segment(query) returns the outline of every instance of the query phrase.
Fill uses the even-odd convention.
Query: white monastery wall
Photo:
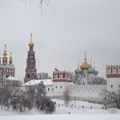
[[[120,88],[120,78],[108,78],[107,81],[107,90],[111,92],[118,92]]]

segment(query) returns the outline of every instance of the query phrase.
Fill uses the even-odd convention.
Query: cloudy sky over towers
[[[37,0],[31,0],[33,4],[23,2],[23,0],[0,0],[0,56],[2,56],[4,45],[6,42],[7,46],[7,52],[12,51],[13,55],[14,63],[16,67],[16,77],[23,79],[24,77],[28,47],[28,43],[30,38],[31,31],[33,35],[33,41],[35,45],[34,49],[36,53],[37,64],[37,71],[40,72],[44,71],[52,74],[53,69],[56,67],[59,69],[64,70],[74,71],[77,66],[78,60],[82,63],[84,56],[84,51],[87,51],[88,63],[91,60],[96,63],[96,69],[99,71],[100,75],[105,77],[105,66],[108,64],[120,64],[120,53],[119,55],[120,47],[120,0],[49,0],[48,6],[44,2],[42,11],[38,4]]]

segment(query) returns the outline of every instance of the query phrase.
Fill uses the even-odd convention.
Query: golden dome
[[[3,56],[4,59],[7,59],[7,56],[6,45],[4,45],[4,49]]]
[[[12,59],[12,52],[10,52],[10,59]]]
[[[10,52],[9,63],[10,64],[12,64],[12,52]]]
[[[81,64],[80,67],[82,70],[88,70],[91,66],[88,62],[87,64],[86,52],[85,54],[84,63]]]
[[[34,43],[32,41],[32,32],[30,36],[31,36],[31,38],[29,44],[30,47],[33,47],[34,45]]]
[[[84,63],[80,65],[80,68],[84,70],[87,70],[92,66],[86,62],[84,62]]]
[[[8,60],[7,56],[6,45],[5,43],[4,47],[3,58],[3,64],[6,64],[7,62],[7,58]]]

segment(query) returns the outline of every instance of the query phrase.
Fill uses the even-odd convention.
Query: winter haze
[[[3,51],[5,42],[7,45],[7,50],[8,52],[12,51],[13,55],[14,64],[16,67],[16,77],[23,79],[24,77],[28,47],[28,43],[30,38],[30,33],[34,34],[33,35],[34,49],[36,53],[36,60],[37,72],[47,72],[52,75],[52,72],[55,67],[59,68],[57,69],[73,71],[77,68],[78,60],[82,63],[84,56],[84,51],[87,51],[88,63],[91,60],[96,63],[96,68],[99,72],[99,75],[105,77],[105,68],[107,64],[120,64],[120,53],[119,55],[120,47],[120,0],[49,0],[48,7],[44,1],[42,9],[37,5],[39,4],[37,0],[33,0],[32,4],[27,0],[26,0],[26,4],[23,0],[0,0],[0,56],[2,56]]]

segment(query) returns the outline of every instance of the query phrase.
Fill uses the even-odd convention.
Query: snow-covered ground
[[[69,107],[66,107],[63,100],[59,100],[56,99],[52,100],[56,102],[56,110],[55,115],[56,113],[59,114],[112,114],[110,113],[114,114],[112,113],[116,114],[120,113],[120,110],[114,108],[114,109],[105,110],[103,106],[104,105],[99,104],[95,104],[87,102],[81,101],[70,101],[69,105],[67,106]]]
[[[38,109],[33,109],[30,111],[21,112],[17,111],[7,110],[0,110],[0,120],[19,120],[23,119],[30,120],[49,120],[82,120],[108,120],[106,119],[113,120],[119,120],[120,118],[120,114],[116,114],[119,113],[120,113],[120,111],[115,109],[109,110],[102,109],[102,105],[98,104],[96,104],[80,101],[70,101],[68,107],[66,107],[63,100],[61,100],[53,99],[54,102],[56,102],[56,110],[52,115],[46,114],[43,112],[36,110]]]
[[[66,108],[66,105],[65,105],[63,100],[53,99],[54,102],[56,102],[56,109],[54,113],[52,114],[112,114],[110,113],[114,114],[112,113],[116,114],[120,113],[120,110],[114,108],[114,109],[105,110],[103,107],[103,105],[99,104],[95,104],[87,102],[81,101],[70,101],[69,105]],[[22,112],[10,110],[4,109],[6,110],[0,110],[0,115],[33,115],[46,114],[45,112],[39,111],[36,109],[32,109],[31,111],[27,110],[24,112]]]
[[[120,120],[120,115],[113,115],[115,114],[108,115],[110,114],[104,115],[92,115],[88,114],[90,115],[12,115],[4,116],[0,116],[0,120]]]

